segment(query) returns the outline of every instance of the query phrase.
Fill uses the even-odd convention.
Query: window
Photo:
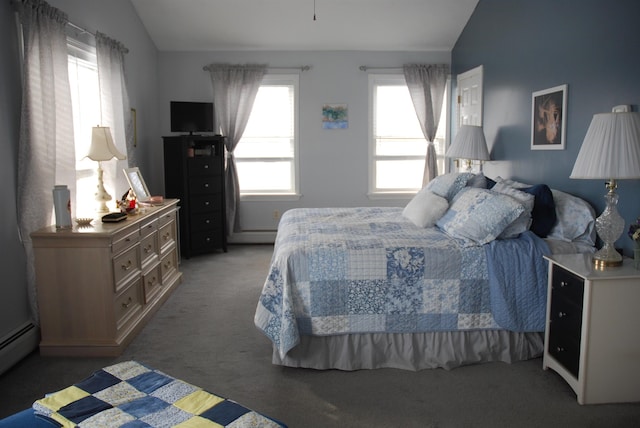
[[[96,182],[95,172],[97,168],[96,162],[85,157],[90,148],[92,127],[101,123],[97,63],[95,47],[70,37],[67,40],[69,78],[72,102],[76,161],[76,197],[78,201],[94,201]],[[75,215],[79,217],[92,216],[96,208],[90,204],[78,204]]]
[[[385,194],[414,192],[421,189],[427,148],[427,142],[423,134],[403,75],[369,75],[370,108],[371,114],[370,168],[369,188],[370,194]],[[444,172],[445,162],[447,96],[445,92],[441,117],[435,142],[439,173]]]
[[[239,178],[241,196],[245,197],[269,195],[298,195],[297,166],[297,100],[299,77],[295,75],[265,75],[259,90],[245,131],[234,152]]]

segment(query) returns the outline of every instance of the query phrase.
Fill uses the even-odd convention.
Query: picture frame
[[[531,147],[531,150],[564,150],[566,147],[566,125],[567,103],[567,95],[568,85],[564,84],[558,86],[538,91],[532,93]]]
[[[348,108],[347,104],[324,104],[322,107],[322,129],[348,129]]]
[[[151,195],[146,184],[142,175],[138,167],[134,167],[132,168],[127,168],[123,169],[126,178],[129,185],[137,200],[141,202],[149,201],[151,199]]]

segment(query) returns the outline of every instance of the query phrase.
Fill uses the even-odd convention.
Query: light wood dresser
[[[98,218],[88,227],[74,227],[70,230],[56,230],[55,226],[50,226],[32,233],[41,334],[40,351],[42,355],[71,356],[116,356],[120,354],[180,282],[177,225],[177,199],[164,200],[163,205],[146,208],[144,212],[117,223],[104,223]]]

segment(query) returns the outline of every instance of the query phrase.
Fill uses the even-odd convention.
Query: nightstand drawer
[[[556,295],[560,295],[573,302],[581,307],[584,293],[584,280],[568,271],[554,264],[552,275],[553,275],[552,282],[552,287],[553,291]]]
[[[551,355],[575,377],[578,378],[579,374],[580,344],[579,339],[577,342],[566,337],[553,335],[549,337],[548,352]]]

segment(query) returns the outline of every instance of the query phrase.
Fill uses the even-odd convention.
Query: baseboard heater
[[[31,322],[28,322],[15,329],[5,336],[0,339],[0,374],[2,374],[23,358],[32,352],[38,347],[39,339],[39,328]]]

